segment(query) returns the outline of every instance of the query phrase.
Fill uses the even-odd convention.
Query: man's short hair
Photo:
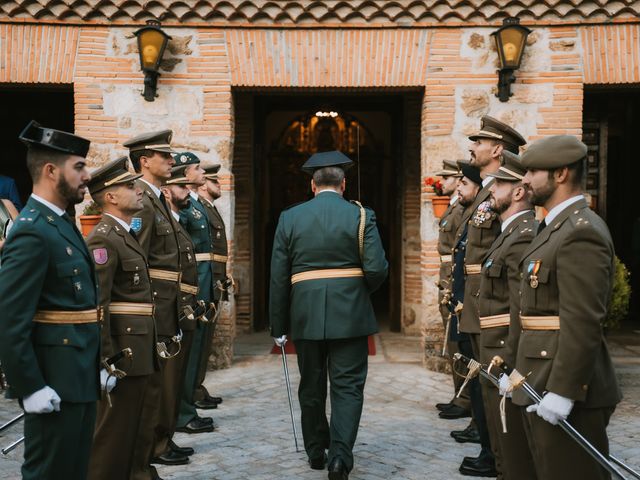
[[[47,148],[40,147],[35,145],[30,145],[28,149],[26,158],[27,166],[29,172],[33,183],[36,183],[41,177],[43,166],[47,163],[51,163],[59,166],[63,165],[70,156],[68,153],[60,152]]]
[[[140,174],[141,169],[140,158],[143,156],[150,157],[154,155],[154,151],[145,149],[141,150],[137,150],[129,153],[129,157],[135,172]]]
[[[338,188],[341,184],[345,177],[344,170],[338,167],[330,166],[331,167],[326,167],[316,170],[313,174],[313,180],[316,186],[320,186]]]
[[[494,145],[502,145],[503,149],[515,154],[519,154],[519,147],[515,145],[508,143],[498,139],[491,139],[494,143]]]
[[[583,190],[585,188],[586,174],[586,157],[582,159],[567,166],[567,167],[571,173],[571,181],[574,187],[579,187]]]

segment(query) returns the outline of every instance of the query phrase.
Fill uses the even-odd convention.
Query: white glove
[[[530,413],[535,412],[542,418],[553,425],[557,425],[560,420],[566,420],[572,409],[574,401],[568,398],[549,392],[543,398],[539,404],[535,405],[531,405],[527,407],[526,411]]]
[[[23,398],[23,406],[26,413],[35,413],[33,414],[49,413],[53,411],[60,411],[60,404],[61,400],[57,393],[50,386],[46,386],[41,389]]]
[[[115,376],[109,376],[108,371],[104,368],[100,370],[100,378],[101,388],[108,393],[110,393],[116,385],[117,379]]]
[[[282,337],[273,337],[275,343],[278,347],[282,347],[287,341],[287,336],[285,335],[280,336]]]
[[[511,382],[508,375],[504,374],[502,374],[499,380],[499,392],[500,396],[505,396],[505,393],[507,398],[511,398],[512,397],[512,393],[511,388],[512,390]]]

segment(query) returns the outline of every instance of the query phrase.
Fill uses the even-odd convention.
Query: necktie
[[[136,232],[132,229],[130,229],[129,232],[130,236],[137,242],[138,242],[138,238]]]
[[[537,234],[540,234],[542,231],[547,225],[545,219],[543,219],[543,221],[538,225]]]
[[[78,229],[75,223],[71,217],[66,212],[60,217],[65,221],[70,224],[76,234],[82,241],[84,244],[84,238],[81,233]]]
[[[160,198],[160,201],[164,207],[169,219],[171,219],[171,211],[169,206],[163,193],[160,193],[159,200]]]

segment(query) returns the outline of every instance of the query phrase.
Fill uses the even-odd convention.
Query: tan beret
[[[587,146],[573,135],[558,135],[544,138],[533,142],[521,157],[522,165],[527,169],[539,169],[550,170],[572,164],[586,157],[587,153]]]

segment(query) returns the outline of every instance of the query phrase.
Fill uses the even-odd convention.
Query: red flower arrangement
[[[429,177],[425,179],[425,184],[427,187],[431,187],[436,196],[443,196],[443,186],[440,180],[436,179],[433,177]]]

